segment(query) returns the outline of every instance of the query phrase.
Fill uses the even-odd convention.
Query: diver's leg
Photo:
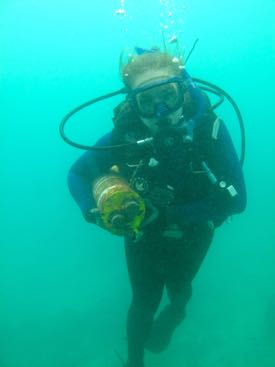
[[[187,303],[191,297],[192,293],[192,288],[191,283],[199,269],[210,245],[213,237],[213,229],[206,225],[195,226],[187,231],[186,236],[180,244],[179,241],[168,244],[171,251],[167,257],[168,267],[166,282],[167,292],[170,302],[161,312],[155,321],[149,338],[146,344],[146,348],[153,352],[158,353],[164,350],[169,343],[176,327],[181,323],[185,316],[185,308]]]
[[[154,272],[152,264],[153,259],[151,252],[146,250],[146,245],[145,241],[141,241],[141,243],[133,244],[126,243],[126,254],[128,269],[133,295],[132,300],[128,314],[127,321],[128,353],[128,362],[127,366],[132,367],[139,367],[143,366],[144,346],[152,327],[154,315],[160,303],[164,287],[164,281]]]

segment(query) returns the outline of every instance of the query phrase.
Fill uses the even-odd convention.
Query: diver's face
[[[164,84],[144,91],[136,96],[136,102],[138,109],[143,112],[140,117],[146,127],[147,126],[153,135],[157,133],[162,125],[176,125],[182,116],[182,105],[181,101],[182,95],[176,82],[168,84]],[[151,70],[137,76],[132,86],[133,89],[149,86],[153,83],[161,82],[173,77],[168,69],[161,69],[157,70]],[[176,110],[171,108],[172,111],[165,113],[165,116],[156,116],[155,109],[163,104],[165,107],[180,106]]]

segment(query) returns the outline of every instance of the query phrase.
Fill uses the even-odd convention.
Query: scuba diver
[[[212,105],[207,93],[208,87],[202,88],[187,73],[184,62],[165,51],[136,48],[125,64],[121,65],[121,76],[125,87],[118,92],[99,98],[77,108],[64,118],[60,130],[64,139],[72,145],[88,150],[72,165],[68,175],[68,186],[86,221],[96,224],[116,235],[124,237],[126,259],[132,291],[132,297],[127,320],[127,332],[128,352],[127,367],[144,367],[144,349],[158,354],[167,347],[175,330],[186,316],[186,306],[192,294],[192,282],[206,255],[213,238],[215,230],[231,215],[243,212],[246,206],[246,192],[242,168],[243,157],[239,159],[225,124],[214,111],[218,104]],[[88,105],[120,93],[125,93],[127,98],[114,109],[112,130],[100,138],[92,148],[73,143],[64,135],[64,125],[72,115]],[[168,304],[157,314],[165,288],[168,296]]]

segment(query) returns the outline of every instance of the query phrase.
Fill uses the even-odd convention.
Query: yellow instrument
[[[93,184],[93,195],[100,213],[103,222],[107,229],[108,229],[113,233],[120,235],[127,233],[137,234],[139,227],[145,216],[145,205],[143,200],[140,195],[131,189],[126,181],[118,175],[112,173],[99,177]]]

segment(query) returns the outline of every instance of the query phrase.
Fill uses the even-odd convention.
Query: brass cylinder
[[[120,176],[113,174],[105,175],[97,179],[93,184],[93,195],[105,226],[110,229],[115,228],[115,232],[123,232],[123,228],[128,227],[133,231],[136,233],[145,215],[145,207],[143,199],[134,191],[130,188],[126,180],[122,179]]]

